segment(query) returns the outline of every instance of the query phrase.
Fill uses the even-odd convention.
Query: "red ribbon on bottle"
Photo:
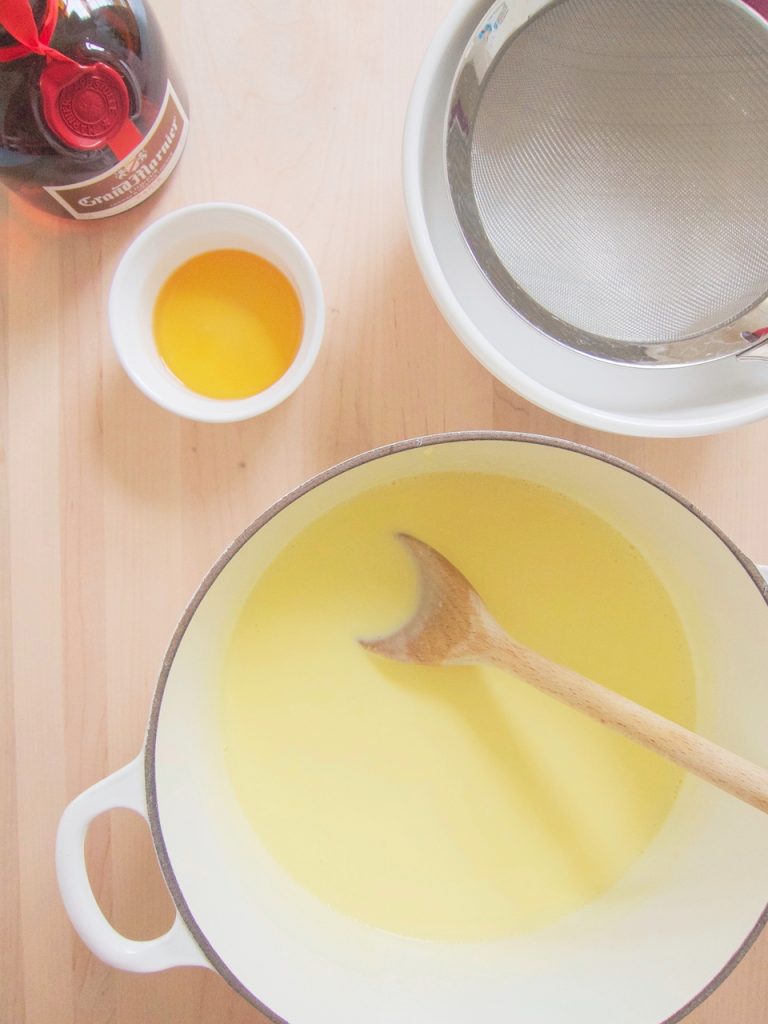
[[[48,0],[45,14],[39,32],[29,3],[24,0],[0,0],[0,24],[12,37],[18,41],[19,45],[0,48],[0,62],[9,62],[26,56],[30,53],[39,53],[45,55],[49,52],[57,55],[65,60],[70,60],[64,55],[47,46],[55,30],[58,13],[57,0]]]
[[[37,26],[29,0],[0,0],[0,24],[20,45],[0,49],[0,62],[6,62],[32,55],[44,56],[46,64],[39,78],[43,116],[49,128],[60,140],[73,149],[89,151],[108,146],[119,161],[124,159],[143,142],[143,137],[130,118],[130,98],[124,78],[113,68],[101,61],[83,65],[48,44],[55,30],[58,11],[57,0],[49,0],[40,30]]]

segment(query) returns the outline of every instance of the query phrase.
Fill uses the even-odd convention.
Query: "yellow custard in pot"
[[[681,783],[681,770],[499,670],[483,667],[426,668],[388,662],[361,649],[356,638],[388,632],[402,623],[416,603],[416,572],[394,533],[404,530],[434,545],[468,576],[500,623],[520,641],[692,729],[695,723],[695,683],[687,642],[673,603],[646,561],[622,535],[587,509],[545,487],[492,475],[447,473],[398,481],[352,499],[314,522],[277,556],[255,587],[237,623],[226,661],[221,701],[221,726],[231,780],[252,827],[279,864],[311,893],[342,912],[378,928],[422,939],[469,941],[516,935],[546,925],[598,896],[618,880],[649,843],[665,820]]]

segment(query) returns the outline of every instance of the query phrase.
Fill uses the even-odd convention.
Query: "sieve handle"
[[[88,877],[84,846],[89,825],[97,816],[114,809],[127,809],[137,812],[148,822],[144,780],[144,757],[143,752],[132,762],[79,795],[64,811],[58,828],[56,844],[56,868],[62,900],[75,929],[87,947],[103,961],[111,966],[132,972],[149,973],[180,966],[211,967],[177,911],[174,923],[166,934],[153,940],[139,941],[129,939],[119,933],[108,921],[97,902]]]
[[[742,333],[742,339],[750,343],[750,347],[741,353],[736,357],[740,360],[768,361],[768,328],[764,328],[757,331]]]

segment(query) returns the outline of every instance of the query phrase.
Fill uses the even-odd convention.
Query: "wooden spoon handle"
[[[484,652],[484,659],[514,674],[531,685],[657,753],[708,782],[768,814],[768,771],[699,735],[572,670],[550,661],[536,652],[518,645],[504,634],[493,632],[493,645]]]

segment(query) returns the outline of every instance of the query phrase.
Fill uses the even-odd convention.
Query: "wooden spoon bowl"
[[[399,661],[434,666],[485,662],[509,671],[522,680],[662,756],[717,787],[764,812],[768,812],[768,771],[757,765],[565,666],[558,665],[510,637],[497,623],[472,585],[451,562],[429,545],[408,534],[398,534],[414,560],[420,574],[420,600],[414,615],[399,629],[388,636],[359,642],[373,653]]]

